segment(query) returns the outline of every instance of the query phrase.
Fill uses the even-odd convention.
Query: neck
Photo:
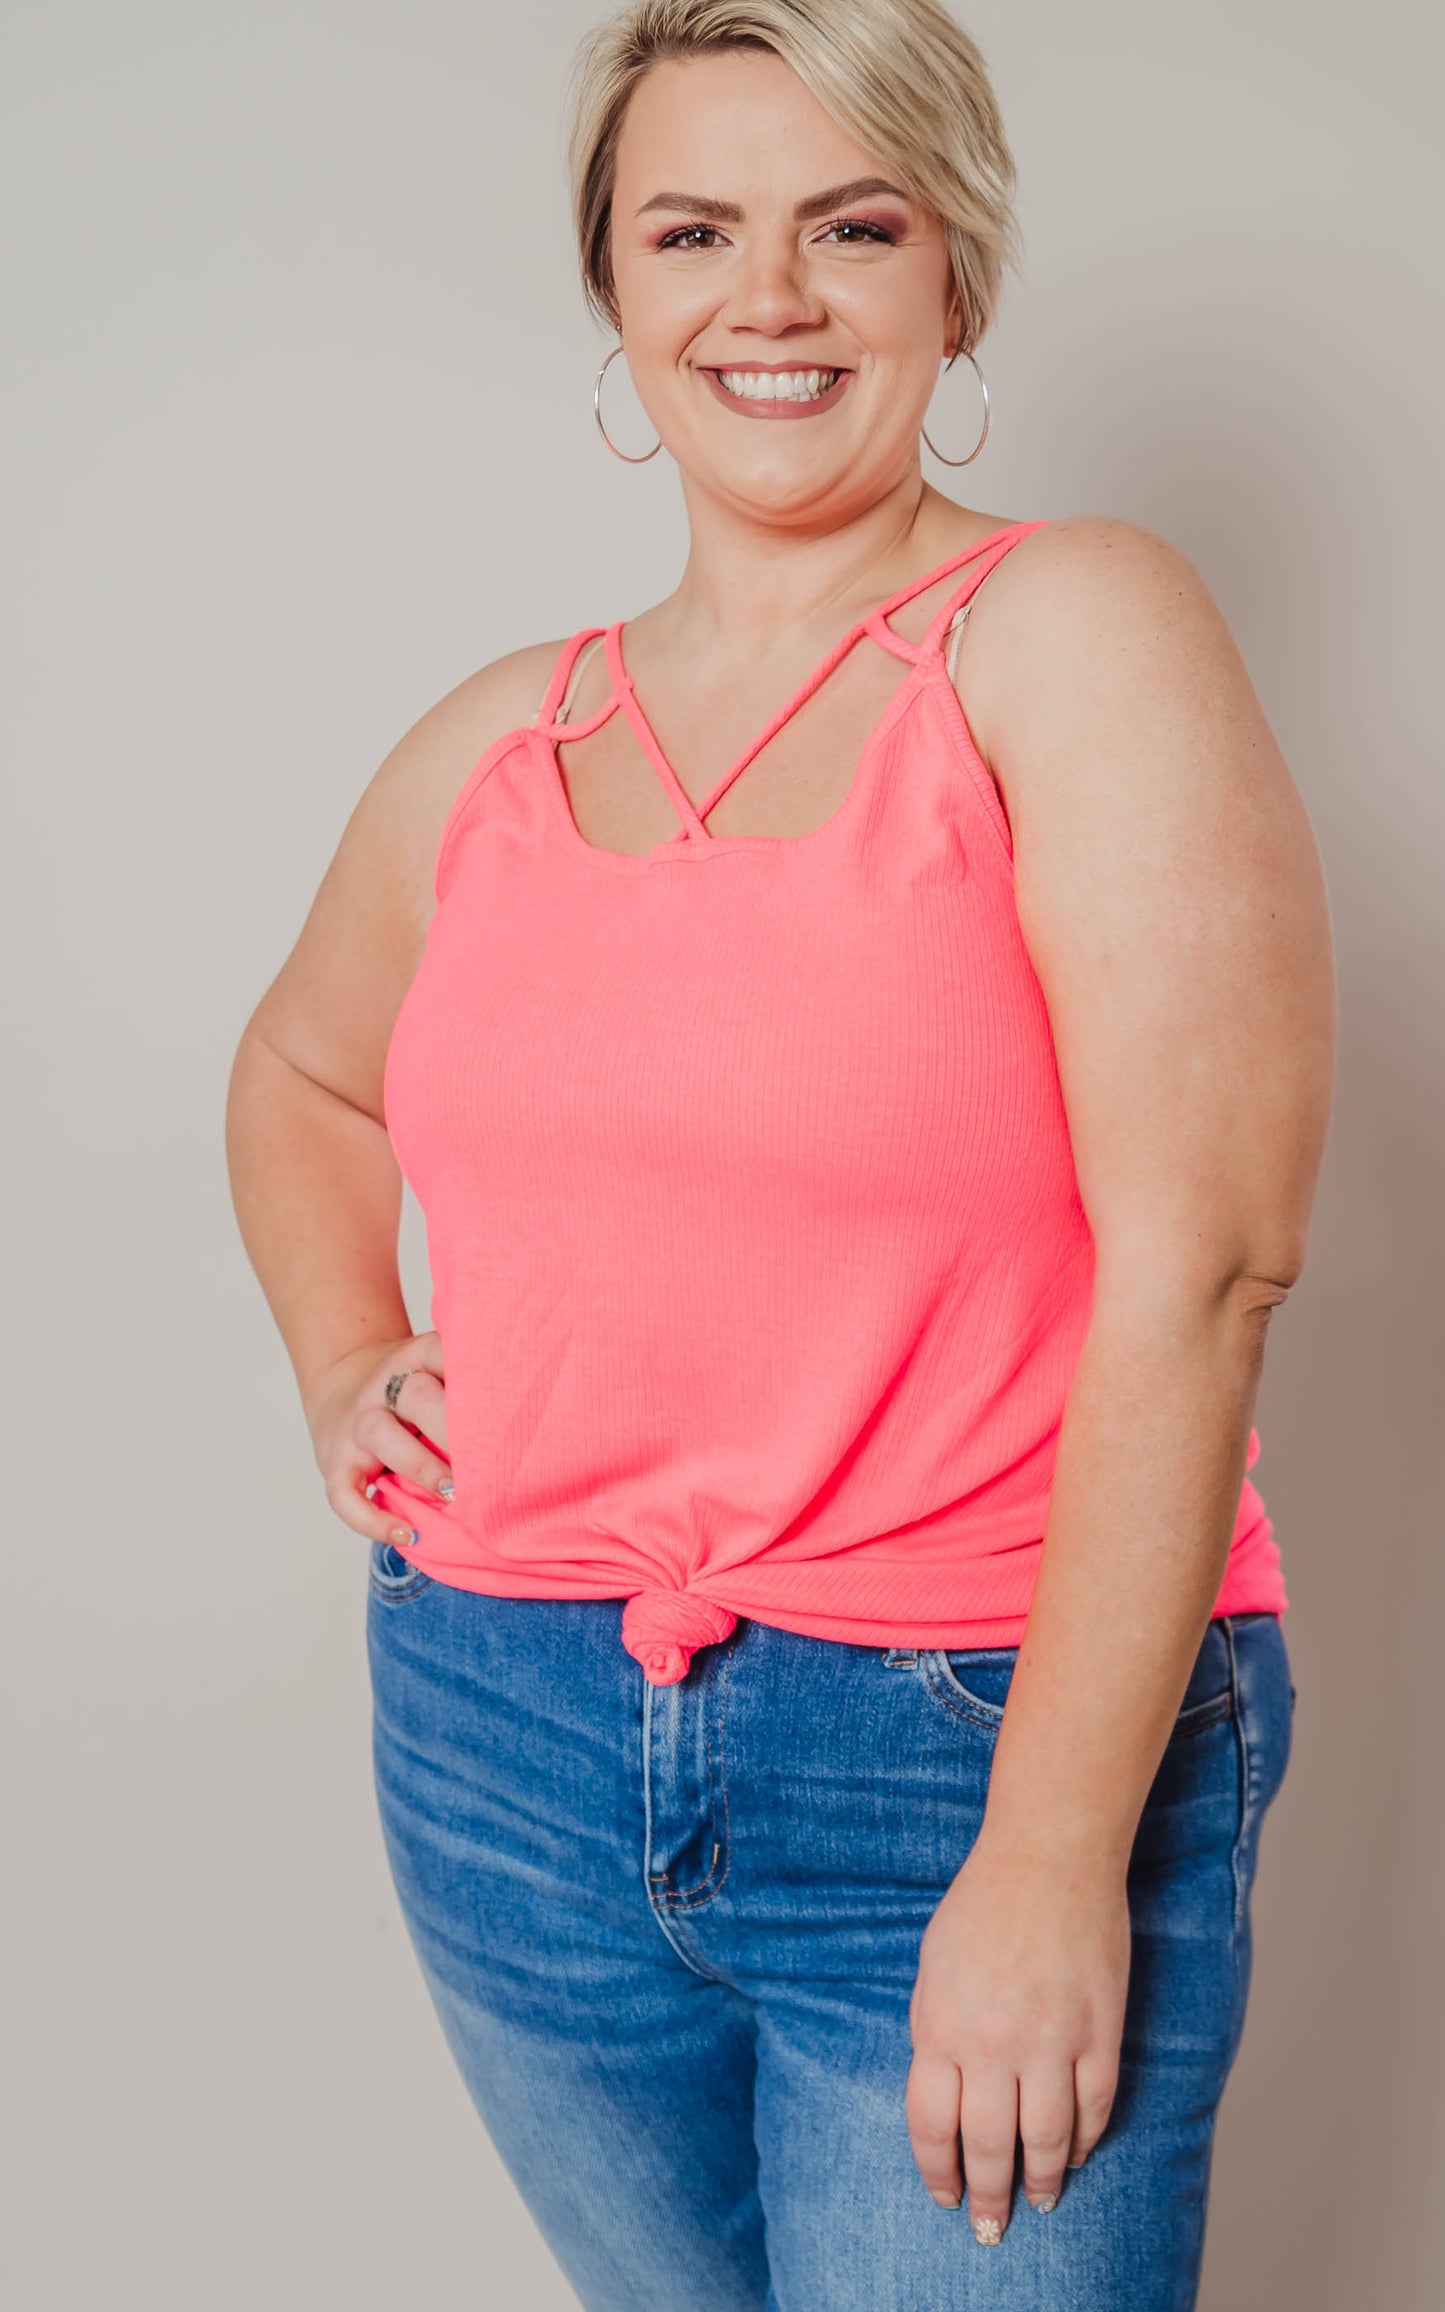
[[[858,618],[952,550],[944,529],[951,517],[953,536],[961,509],[931,489],[916,471],[870,505],[823,528],[760,523],[683,481],[691,537],[688,558],[675,593],[651,615],[672,645],[707,651],[716,661],[757,662],[789,637],[838,620],[839,613]]]

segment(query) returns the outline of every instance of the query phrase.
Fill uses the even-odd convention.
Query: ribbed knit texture
[[[953,1648],[1019,1641],[1039,1562],[1062,1412],[1090,1315],[1094,1246],[1080,1200],[1046,1007],[1018,925],[1008,823],[941,655],[948,623],[1003,555],[1041,523],[1026,522],[957,555],[857,623],[695,810],[663,756],[626,677],[621,625],[582,630],[563,649],[536,724],[499,737],[476,765],[449,814],[436,859],[436,910],[387,1052],[384,1111],[398,1159],[426,1217],[456,1497],[449,1505],[387,1471],[375,1498],[418,1532],[403,1554],[441,1581],[496,1596],[628,1598],[622,1638],[654,1683],[672,1682],[741,1615],[830,1640]],[[710,836],[702,822],[759,749],[853,646],[882,645],[911,666],[867,741],[846,800],[825,824],[799,837]],[[637,858],[589,846],[574,822],[555,750],[626,711],[680,815],[678,835]],[[1217,1613],[1285,1608],[1278,1553],[1260,1495],[1246,1478]],[[578,650],[601,633],[614,689],[587,722],[555,722]],[[913,646],[887,622],[901,604],[966,564],[966,575]]]

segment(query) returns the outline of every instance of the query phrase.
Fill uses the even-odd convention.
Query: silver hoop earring
[[[955,459],[944,457],[930,440],[925,429],[921,429],[922,439],[933,455],[941,462],[951,467],[960,467],[972,462],[980,452],[986,440],[989,428],[989,397],[987,384],[982,371],[972,353],[965,348],[959,348],[975,369],[982,390],[983,402],[983,426],[974,449],[965,458]],[[958,355],[957,350],[945,366],[945,370],[951,368]]]
[[[607,434],[601,411],[601,399],[602,385],[609,365],[623,349],[621,341],[612,349],[604,360],[598,373],[594,391],[594,413],[599,431],[604,441],[613,454],[624,462],[635,464],[647,462],[656,454],[662,445],[660,440],[646,453],[640,456],[632,456],[618,449]]]

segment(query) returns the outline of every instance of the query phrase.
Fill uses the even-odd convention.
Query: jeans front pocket
[[[433,1577],[411,1563],[393,1543],[388,1540],[373,1542],[370,1549],[369,1584],[371,1594],[384,1603],[395,1604],[416,1597],[433,1585]]]
[[[919,1654],[919,1669],[930,1691],[949,1711],[987,1732],[996,1733],[1001,1722],[1019,1648],[1013,1647],[924,1651]]]
[[[920,1670],[935,1697],[959,1717],[984,1730],[996,1733],[1000,1727],[1019,1648],[1010,1647],[963,1650],[946,1649],[919,1653]],[[1233,1716],[1235,1708],[1235,1665],[1230,1639],[1221,1619],[1214,1619],[1205,1632],[1168,1740],[1181,1741]]]

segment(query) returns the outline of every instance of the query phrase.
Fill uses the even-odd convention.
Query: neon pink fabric
[[[563,649],[536,724],[499,737],[476,764],[448,816],[435,867],[436,910],[386,1056],[385,1112],[395,1152],[426,1216],[456,1497],[449,1506],[387,1471],[374,1496],[419,1534],[404,1554],[439,1580],[490,1595],[626,1599],[622,1640],[654,1683],[670,1683],[742,1616],[838,1641],[951,1648],[1018,1642],[1037,1574],[1061,1416],[1090,1313],[1094,1248],[1078,1192],[1048,1018],[1015,911],[1008,821],[946,674],[943,638],[960,605],[1036,522],[1019,522],[951,559],[857,623],[695,810],[653,735],[625,670],[622,624],[582,630]],[[766,741],[865,637],[909,669],[868,739],[846,800],[826,823],[799,837],[711,836],[702,822]],[[638,857],[591,847],[575,825],[555,749],[619,711],[628,714],[679,815],[677,835]],[[1246,1478],[1216,1612],[1285,1608],[1279,1557],[1262,1499]],[[556,723],[577,651],[601,633],[614,688],[588,722]],[[955,569],[965,573],[915,647],[894,632],[888,614]]]

